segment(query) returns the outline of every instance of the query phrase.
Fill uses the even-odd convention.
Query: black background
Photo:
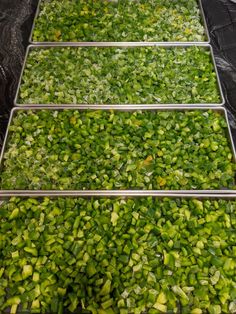
[[[38,1],[39,0],[0,0],[0,148],[3,141],[9,117],[10,110],[13,106],[13,102],[24,58],[30,32]],[[207,22],[216,61],[226,101],[225,105],[227,109],[234,140],[236,144],[236,4],[229,0],[202,0],[202,2]]]

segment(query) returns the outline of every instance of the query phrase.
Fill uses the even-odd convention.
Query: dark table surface
[[[10,111],[13,106],[13,102],[22,66],[35,12],[37,6],[38,0],[0,0],[0,148],[4,137],[5,133]],[[236,3],[230,0],[202,0],[209,30],[212,44],[226,102],[225,106],[227,107],[231,128],[235,142],[236,144]]]

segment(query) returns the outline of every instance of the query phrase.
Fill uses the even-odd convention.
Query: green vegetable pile
[[[36,24],[33,34],[33,41],[56,41],[72,42],[75,41],[185,41],[206,41],[202,19],[197,0],[139,0],[135,1],[127,0],[117,0],[113,1],[109,0],[65,0],[61,1],[53,0],[43,0],[40,7],[40,13],[36,20]]]
[[[66,309],[72,312],[81,307],[83,313],[103,314],[133,314],[147,313],[151,314],[168,313],[196,314],[207,313],[212,314],[235,313],[236,309],[236,202],[223,200],[169,199],[142,198],[138,199],[85,199],[81,198],[35,199],[25,199],[13,198],[1,207],[0,240],[0,311],[11,306],[11,313],[15,313],[19,307],[24,310],[31,309],[29,313],[54,313],[61,314]]]
[[[53,48],[35,48],[30,50],[22,80],[18,102],[22,104],[123,104],[161,104],[217,103],[221,102],[216,75],[209,50],[204,47],[173,47],[169,48],[159,47],[134,47],[126,48],[104,47],[61,47]]]
[[[3,167],[0,177],[1,189],[47,189],[70,190],[97,189],[168,189],[174,190],[185,189],[212,189],[235,188],[235,165],[233,161],[230,144],[227,137],[227,125],[224,117],[215,111],[209,110],[198,110],[136,111],[88,110],[82,111],[73,109],[61,110],[21,110],[17,112],[10,127],[9,138],[3,160]]]

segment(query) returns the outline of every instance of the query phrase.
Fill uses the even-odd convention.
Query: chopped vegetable
[[[56,41],[72,42],[77,41],[177,41],[206,41],[206,39],[200,11],[197,0],[138,0],[134,1],[128,0],[115,0],[111,1],[107,0],[63,0],[63,2],[55,0],[43,0],[40,6],[39,16],[37,17],[33,34],[33,41]]]
[[[0,178],[1,189],[51,190],[120,189],[176,190],[185,189],[235,189],[235,166],[227,134],[227,125],[224,117],[217,112],[210,110],[191,110],[181,111],[177,110],[157,111],[113,111],[107,110],[83,111],[71,109],[61,110],[25,110],[19,110],[16,114],[9,129],[9,138],[3,158],[3,166]],[[19,216],[20,211],[17,207],[8,218],[13,220]],[[118,219],[114,212],[111,220],[115,227]],[[202,213],[202,206],[201,202],[196,201],[196,208]],[[52,216],[62,214],[58,208],[54,208]],[[220,127],[217,131],[213,131],[213,124],[217,121]],[[30,254],[37,257],[37,250],[32,249]],[[212,149],[212,143],[217,143],[217,149]]]
[[[219,199],[212,200],[206,199],[199,200],[179,198],[155,198],[145,197],[132,199],[110,198],[62,198],[50,199],[45,197],[41,199],[25,198],[11,198],[8,202],[3,204],[0,210],[0,267],[1,271],[0,286],[0,311],[16,313],[18,309],[27,309],[31,313],[64,313],[65,311],[97,314],[122,313],[130,314],[153,313],[175,313],[180,312],[184,314],[223,313],[235,313],[236,293],[236,251],[235,247],[236,237],[236,201]],[[16,207],[20,209],[19,215],[12,219],[8,219]],[[33,257],[28,248],[37,249],[38,255]],[[114,226],[113,219],[114,211],[119,216]],[[201,213],[197,206],[197,202],[201,202]],[[18,251],[18,256],[12,257],[12,253]],[[60,215],[55,214],[55,208],[60,211]],[[196,248],[203,243],[199,252]],[[169,256],[167,264],[164,256]]]
[[[127,48],[105,47],[66,47],[34,48],[30,50],[23,76],[17,102],[23,104],[153,104],[191,104],[220,103],[221,99],[217,83],[217,79],[209,48],[196,46],[184,47],[131,47]],[[216,123],[213,130],[218,128]]]

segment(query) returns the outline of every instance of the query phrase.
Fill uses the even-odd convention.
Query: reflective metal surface
[[[210,43],[210,37],[206,21],[206,19],[202,4],[202,0],[197,0],[200,11],[201,17],[201,22],[204,27],[206,40],[197,42],[195,41],[181,42],[175,41],[163,42],[157,41],[159,42],[117,42],[118,45],[121,45],[125,43],[130,45],[133,44],[137,45],[138,44],[143,44],[145,45],[151,43],[158,44],[165,43],[169,44],[170,43],[174,44],[179,43],[186,44],[184,43],[193,44]],[[57,44],[58,45],[62,45],[66,44],[66,45],[71,43],[73,42],[53,42],[49,41],[45,42],[41,42],[33,41],[33,34],[36,22],[37,19],[40,12],[42,0],[39,0],[37,8],[32,27],[31,32],[29,38],[29,43],[31,44],[38,45],[42,44],[51,45]],[[106,44],[112,42],[83,42],[83,43],[87,44],[91,43],[91,44],[96,46]],[[74,42],[75,44],[82,43],[82,42]]]
[[[38,196],[52,195],[59,196],[116,196],[118,195],[122,196],[150,196],[169,195],[174,194],[178,195],[191,194],[224,194],[235,194],[236,190],[231,190],[225,189],[223,190],[62,190],[49,190],[0,190],[0,197],[7,196],[29,196],[33,195]],[[152,108],[143,110],[144,111],[148,110],[157,111],[175,111],[200,110],[204,111],[208,110],[212,110],[221,114],[225,117],[228,126],[227,131],[228,129],[227,135],[229,140],[229,144],[231,148],[234,162],[236,162],[236,154],[231,132],[228,123],[228,119],[226,110],[222,107],[215,108],[209,107],[204,108],[199,106],[191,107],[182,106],[178,108],[174,107],[167,108],[165,107],[160,107],[157,109]],[[0,170],[3,166],[3,160],[4,154],[6,149],[9,136],[9,128],[13,119],[15,114],[21,110],[25,111],[30,110],[34,111],[37,110],[84,110],[89,109],[85,106],[79,108],[76,106],[70,106],[64,107],[60,106],[38,107],[32,107],[19,108],[19,107],[12,110],[2,151],[0,158]],[[118,106],[113,110],[122,111],[133,111],[141,108],[131,108],[127,105],[125,108],[121,108]],[[104,108],[100,106],[95,106],[95,109],[110,110],[109,105]]]
[[[219,76],[214,57],[213,51],[211,45],[207,44],[193,44],[185,43],[187,44],[177,43],[156,44],[154,43],[114,43],[102,43],[98,44],[92,43],[76,43],[47,45],[44,44],[35,46],[33,45],[28,46],[22,69],[20,79],[18,85],[16,94],[14,102],[16,106],[24,106],[47,107],[54,104],[26,104],[28,103],[20,104],[18,101],[19,93],[23,75],[29,53],[34,49],[43,49],[59,47],[119,47],[123,48],[136,47],[162,47],[167,49],[171,49],[173,47],[178,47],[185,48],[194,46],[201,47],[210,51],[213,64],[217,79],[217,85],[220,96],[221,99],[219,103],[206,103],[180,104],[164,104],[160,103],[156,104],[129,104],[128,106],[133,107],[139,106],[140,109],[153,108],[158,108],[162,106],[168,107],[177,107],[186,105],[191,107],[196,106],[201,106],[205,107],[210,106],[214,107],[223,105],[225,101]],[[86,104],[87,108],[95,109],[95,104]],[[113,109],[116,105],[100,105],[100,107],[104,106],[108,106]],[[69,106],[72,104],[61,104],[61,106]],[[80,107],[84,104],[76,104],[76,105]],[[118,106],[127,106],[122,104]]]

